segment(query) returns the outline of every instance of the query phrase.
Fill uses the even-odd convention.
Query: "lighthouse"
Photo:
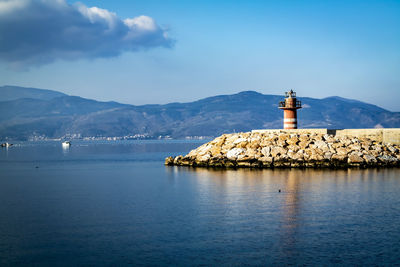
[[[290,92],[285,92],[285,101],[281,101],[279,104],[279,108],[284,110],[284,129],[297,129],[297,109],[301,109],[301,102],[296,99],[296,93],[292,90],[288,91]]]

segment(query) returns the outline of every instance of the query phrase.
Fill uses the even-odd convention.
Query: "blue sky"
[[[266,94],[281,94],[291,87],[301,96],[320,98],[334,95],[366,101],[393,111],[400,111],[400,1],[180,1],[139,1],[83,0],[79,6],[73,1],[55,1],[63,8],[55,7],[48,8],[49,0],[37,0],[29,5],[30,0],[0,0],[0,85],[7,84],[52,89],[79,96],[101,100],[111,100],[133,104],[161,103],[190,101],[213,95],[234,93],[245,90],[253,90]],[[114,13],[115,30],[110,35],[103,21],[87,11],[91,6]],[[79,29],[78,33],[58,38],[59,28],[51,29],[52,24],[71,29]],[[45,14],[50,11],[58,15],[38,20],[34,13]],[[132,22],[140,28],[130,28],[126,18],[138,18]],[[6,2],[20,3],[19,7],[4,6]],[[88,25],[88,19],[97,27]],[[21,38],[30,34],[32,39]],[[79,16],[72,9],[80,10]],[[42,36],[40,43],[35,36]]]

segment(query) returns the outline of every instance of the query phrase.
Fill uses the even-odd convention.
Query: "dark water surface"
[[[163,161],[166,156],[186,153],[201,143],[182,141],[131,141],[127,142],[74,142],[69,149],[63,150],[59,142],[26,142],[0,151],[0,265],[39,265],[43,266],[104,265],[181,265],[350,265],[400,265],[400,169],[338,170],[216,170],[164,166]]]

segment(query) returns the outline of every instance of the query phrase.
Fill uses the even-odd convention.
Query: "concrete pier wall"
[[[253,130],[252,132],[277,134],[275,133],[285,133],[308,134],[312,133],[321,134],[331,134],[337,136],[353,136],[359,138],[365,137],[375,141],[386,143],[396,144],[400,144],[400,128],[391,128],[369,129],[325,129],[321,128],[319,129],[265,129]]]

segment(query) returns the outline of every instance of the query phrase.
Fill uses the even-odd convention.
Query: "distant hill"
[[[282,128],[283,120],[283,112],[278,109],[278,102],[282,100],[284,96],[272,95],[265,95],[252,91],[246,91],[237,94],[215,96],[188,103],[174,103],[163,105],[144,105],[140,106],[128,105],[112,102],[103,102],[62,94],[57,97],[51,97],[47,95],[41,98],[20,98],[13,100],[0,102],[0,139],[19,139],[23,140],[38,136],[56,138],[74,135],[85,137],[141,135],[146,135],[150,137],[167,136],[178,138],[189,136],[215,136],[225,133],[244,131],[266,128]],[[377,106],[358,101],[336,97],[317,99],[304,97],[300,99],[304,107],[298,111],[299,123],[299,128],[330,128],[334,129],[349,128],[400,127],[400,113],[388,111]],[[41,89],[32,89],[36,92]]]
[[[28,98],[45,100],[49,100],[58,97],[62,96],[66,96],[67,95],[60,92],[49,90],[32,88],[28,88],[15,86],[6,86],[8,85],[0,87],[0,101],[6,101],[15,100],[23,98]]]

